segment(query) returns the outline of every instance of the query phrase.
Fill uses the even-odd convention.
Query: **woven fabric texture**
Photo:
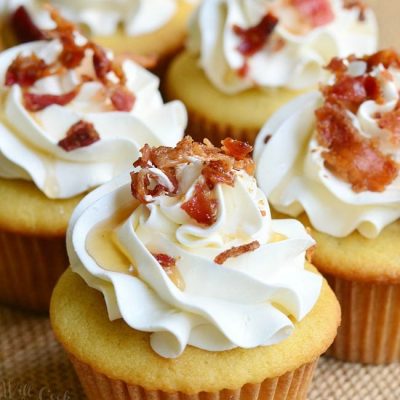
[[[0,307],[0,399],[9,400],[47,399],[68,400],[84,400],[85,397],[74,371],[62,349],[54,339],[47,317],[14,310],[4,307]],[[317,369],[309,396],[309,400],[400,400],[400,364],[394,364],[387,366],[365,366],[358,364],[350,364],[336,361],[330,358],[322,358]]]

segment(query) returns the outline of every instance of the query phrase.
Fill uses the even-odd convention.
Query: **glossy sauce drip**
[[[137,270],[119,245],[115,232],[116,228],[124,222],[133,212],[135,208],[129,207],[119,211],[110,218],[104,220],[99,223],[90,231],[86,240],[86,249],[90,256],[95,260],[98,265],[107,270],[115,272],[129,273],[135,276],[139,276]],[[169,278],[182,292],[185,288],[184,281],[176,265],[163,268]]]
[[[46,195],[50,198],[57,198],[60,192],[60,189],[56,174],[55,165],[55,157],[48,155],[42,159],[46,171],[46,175],[43,190]]]
[[[181,274],[176,266],[171,266],[173,267],[165,267],[164,270],[171,281],[174,283],[176,287],[182,291],[184,291],[185,287],[185,283],[183,278]]]
[[[289,239],[286,236],[276,232],[273,232],[271,235],[270,239],[269,239],[268,243],[274,243],[286,240],[287,239]]]
[[[86,250],[99,266],[107,270],[115,272],[129,272],[135,275],[135,272],[129,259],[120,248],[115,233],[115,229],[125,221],[134,210],[130,207],[121,210],[110,218],[100,222],[90,231],[86,240]]]

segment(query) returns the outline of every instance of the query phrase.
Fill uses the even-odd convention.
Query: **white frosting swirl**
[[[293,13],[285,0],[205,0],[200,6],[192,21],[189,42],[189,50],[200,54],[200,64],[208,78],[220,91],[231,94],[256,86],[269,87],[285,87],[291,89],[301,89],[313,86],[324,76],[323,67],[335,56],[343,57],[354,53],[358,55],[374,53],[377,47],[377,28],[375,16],[370,8],[365,11],[365,21],[360,21],[358,8],[344,9],[342,0],[329,0],[335,17],[330,23],[303,31],[303,25],[296,28],[298,24]],[[238,50],[241,39],[233,30],[234,25],[244,28],[255,26],[270,11],[279,18],[279,23],[265,46],[251,57],[247,59]],[[241,69],[247,61],[247,73],[245,77],[240,77],[237,71]]]
[[[337,177],[326,168],[321,154],[325,149],[319,145],[316,138],[315,121],[315,110],[323,104],[323,98],[321,92],[314,92],[300,97],[289,103],[276,113],[264,126],[256,140],[254,155],[257,166],[257,176],[260,186],[273,206],[279,211],[294,217],[305,211],[314,227],[318,230],[337,237],[344,237],[357,230],[366,237],[374,239],[384,227],[400,218],[400,177],[398,177],[381,192],[364,191],[355,193],[350,184]],[[376,139],[383,154],[391,155],[394,160],[400,163],[400,146],[390,142],[388,132],[380,128],[376,115],[394,110],[399,100],[400,78],[400,70],[392,68],[388,69],[393,79],[387,79],[387,74],[383,67],[379,66],[370,74],[380,80],[384,99],[383,104],[369,99],[361,104],[356,115],[348,111],[356,128],[364,137]],[[357,62],[349,67],[355,76],[364,74],[365,63]],[[265,145],[266,136],[271,137]]]
[[[0,54],[0,87],[2,102],[0,124],[0,176],[8,178],[20,178],[33,180],[38,188],[51,198],[68,198],[104,183],[131,166],[131,160],[139,155],[139,149],[146,143],[157,145],[174,145],[182,136],[186,125],[187,117],[183,104],[179,102],[164,104],[158,89],[159,82],[157,77],[130,61],[124,62],[123,67],[127,80],[126,86],[135,95],[136,99],[133,109],[129,112],[112,111],[104,100],[102,83],[96,81],[84,83],[75,99],[64,106],[52,105],[39,112],[30,113],[24,106],[21,87],[16,84],[10,87],[4,85],[6,70],[19,53],[28,55],[33,53],[48,62],[55,60],[61,49],[59,40],[48,42],[34,42],[12,48]],[[33,93],[58,95],[71,91],[80,81],[80,74],[94,74],[89,52],[80,68],[38,80],[31,89]],[[89,146],[66,152],[57,144],[66,134],[69,128],[80,119],[92,123],[101,139]]]
[[[237,172],[234,187],[218,184],[214,193],[218,201],[218,217],[216,223],[207,228],[193,221],[180,207],[191,194],[200,178],[201,164],[195,159],[178,176],[180,192],[177,197],[160,196],[147,205],[140,204],[125,221],[114,230],[116,242],[138,274],[134,275],[128,267],[125,271],[113,272],[102,268],[88,249],[88,236],[97,224],[112,217],[117,211],[136,204],[131,196],[129,176],[124,175],[93,191],[82,201],[73,214],[67,238],[67,246],[72,269],[81,275],[89,285],[104,294],[110,319],[122,318],[131,328],[152,333],[150,343],[155,352],[169,358],[179,356],[188,344],[210,351],[220,351],[238,347],[248,348],[276,343],[290,336],[294,326],[289,316],[301,320],[312,308],[318,299],[321,286],[321,277],[304,269],[306,249],[315,244],[302,225],[294,220],[271,220],[267,200],[257,187],[253,178],[243,172]],[[176,267],[184,282],[184,288],[178,289],[151,253],[163,253],[176,258]],[[216,255],[233,246],[246,244],[257,239],[261,245],[258,249],[235,258],[230,258],[221,266],[213,261]],[[273,242],[271,238],[274,232],[284,235],[281,241]]]
[[[88,27],[91,34],[99,36],[108,36],[116,33],[122,22],[126,35],[131,36],[136,36],[149,33],[157,30],[169,22],[169,20],[176,14],[178,0],[119,0],[115,1],[105,0],[52,0],[50,3],[59,9],[62,15],[75,23],[82,24]],[[9,0],[8,7],[10,11],[14,10],[20,5],[25,6],[32,17],[36,25],[43,29],[50,29],[54,28],[54,24],[46,10],[43,9],[43,0]]]

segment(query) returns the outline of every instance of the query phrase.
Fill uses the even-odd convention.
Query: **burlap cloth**
[[[31,399],[48,400],[81,400],[85,398],[77,378],[62,349],[54,339],[50,326],[48,318],[6,308],[0,306],[0,399],[25,400]],[[329,358],[323,358],[319,363],[308,400],[400,400],[400,364],[376,367],[342,363]]]

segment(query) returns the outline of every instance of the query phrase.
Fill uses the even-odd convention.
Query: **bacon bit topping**
[[[26,109],[32,112],[36,112],[44,109],[49,106],[54,104],[61,105],[65,105],[71,102],[77,95],[77,91],[73,89],[73,91],[60,95],[37,94],[25,92],[23,95],[24,99],[24,105]]]
[[[210,226],[216,222],[217,216],[217,201],[212,196],[212,192],[208,189],[207,185],[197,184],[193,195],[188,201],[182,204],[181,208],[192,218],[200,224],[203,224],[207,226]]]
[[[97,45],[93,45],[92,48],[94,53],[93,54],[93,64],[97,78],[102,81],[106,80],[107,75],[111,70],[112,72],[112,63],[110,59],[108,58],[106,53],[104,49]]]
[[[169,256],[166,254],[160,253],[154,254],[152,253],[153,256],[161,266],[163,269],[174,267],[176,264],[176,259],[173,257]]]
[[[354,191],[359,192],[367,190],[377,192],[381,192],[398,176],[400,165],[389,155],[384,154],[379,147],[379,138],[368,139],[362,136],[354,125],[348,112],[357,113],[361,104],[368,100],[373,100],[378,103],[384,103],[383,91],[381,87],[381,80],[393,80],[392,75],[387,69],[392,66],[400,68],[400,56],[394,51],[389,49],[361,58],[351,56],[346,59],[333,59],[327,67],[335,76],[336,80],[333,85],[320,87],[325,99],[325,104],[316,111],[317,123],[317,139],[320,144],[328,149],[322,155],[325,161],[325,166],[333,173],[351,184]],[[393,111],[382,114],[378,113],[374,116],[380,128],[386,131],[392,144],[396,146],[400,145],[400,104]],[[353,77],[349,72],[349,65],[353,62],[365,62],[365,74]],[[379,79],[370,73],[379,65],[386,69],[380,73]]]
[[[337,78],[347,73],[348,69],[348,65],[352,62],[358,61],[362,61],[366,63],[367,67],[366,72],[368,73],[372,71],[376,66],[382,65],[386,70],[392,66],[396,68],[400,68],[400,56],[395,50],[391,49],[384,49],[373,54],[362,57],[357,57],[353,55],[346,58],[342,59],[335,57],[331,61],[325,68],[334,74]]]
[[[118,85],[110,90],[111,92],[110,99],[114,107],[117,111],[121,111],[130,112],[134,105],[136,99],[133,93],[123,86]]]
[[[351,111],[356,112],[362,103],[367,100],[374,100],[379,103],[384,101],[381,91],[380,86],[376,78],[366,75],[354,77],[347,75],[343,75],[338,78],[332,86],[326,86],[322,88],[322,92],[327,100],[327,101],[340,103]]]
[[[344,0],[344,8],[346,9],[359,8],[359,20],[361,21],[365,21],[366,19],[366,11],[368,7],[367,6],[363,1],[359,0]]]
[[[35,25],[25,7],[23,6],[19,6],[12,15],[10,19],[10,25],[17,39],[18,43],[23,43],[32,41],[41,40],[45,39],[45,36],[41,30]]]
[[[391,66],[398,68],[400,68],[400,56],[395,50],[391,49],[385,49],[373,54],[368,56],[364,57],[364,61],[366,61],[368,65],[368,72],[372,70],[375,67],[381,64],[387,69]]]
[[[236,25],[233,26],[233,32],[241,38],[241,42],[238,47],[238,51],[245,57],[249,57],[253,55],[260,50],[267,42],[269,37],[274,30],[278,22],[278,18],[270,12],[264,16],[258,24],[252,27],[248,28],[242,28]]]
[[[241,255],[249,252],[254,251],[260,247],[260,244],[257,240],[250,243],[243,245],[235,247],[235,246],[221,253],[217,256],[215,257],[214,262],[217,264],[221,265],[225,263],[229,258],[237,257]]]
[[[191,163],[195,157],[204,163],[201,173],[204,181],[196,185],[193,196],[181,206],[188,215],[200,224],[210,225],[215,222],[217,214],[217,203],[213,196],[212,191],[216,184],[221,183],[233,186],[234,182],[234,170],[243,170],[250,174],[254,173],[254,164],[248,154],[252,151],[251,146],[235,141],[224,139],[222,149],[213,146],[210,142],[205,140],[204,144],[195,142],[188,136],[179,142],[175,148],[161,146],[157,148],[152,148],[146,144],[141,150],[142,156],[134,163],[134,167],[141,167],[140,171],[131,173],[132,184],[131,188],[133,196],[141,202],[146,203],[152,201],[152,197],[162,194],[170,196],[175,196],[179,194],[177,175],[178,167]],[[159,177],[152,172],[151,167],[161,170],[168,178],[171,185],[169,189],[159,182]],[[237,159],[230,153],[236,154]]]
[[[34,54],[28,56],[24,56],[18,55],[17,57],[8,68],[6,72],[5,81],[5,86],[11,86],[17,84],[23,87],[27,87],[31,86],[38,80],[48,75],[49,73],[47,64],[43,60],[39,58]]]
[[[371,141],[362,137],[354,126],[344,107],[338,104],[328,102],[316,111],[317,121],[317,138],[320,144],[328,149],[322,155],[325,161],[326,167],[339,177],[350,183],[354,191],[359,192],[367,190],[376,192],[380,192],[397,177],[399,171],[399,167],[389,156],[385,156]]]
[[[345,59],[335,57],[333,58],[332,58],[330,62],[330,63],[324,68],[331,72],[337,77],[339,77],[346,73],[348,69],[348,67],[345,62]],[[353,60],[348,58],[347,60],[350,62]]]
[[[63,45],[63,49],[59,57],[59,61],[66,69],[73,69],[79,66],[85,56],[86,49],[89,47],[90,42],[82,46],[77,45],[75,38],[76,26],[62,17],[54,8],[48,6],[50,13],[51,19],[55,22],[56,26],[55,30],[45,31],[48,38],[51,39],[59,39]]]
[[[135,96],[125,87],[126,78],[121,66],[108,58],[104,49],[90,41],[81,46],[76,44],[76,28],[73,24],[61,17],[54,8],[48,6],[52,18],[56,25],[56,29],[41,32],[43,37],[47,39],[57,39],[61,41],[63,48],[56,62],[48,65],[34,54],[27,56],[20,55],[15,59],[6,72],[5,85],[10,86],[16,83],[25,88],[33,85],[37,80],[50,75],[60,74],[66,69],[72,69],[80,66],[88,49],[93,52],[92,58],[95,77],[81,76],[81,83],[97,79],[104,85],[109,99],[114,108],[118,111],[131,111],[135,102]],[[76,96],[80,88],[80,83],[72,92],[59,96],[44,94],[40,95],[24,92],[25,105],[29,111],[39,111],[52,104],[66,105]],[[111,71],[120,83],[109,80],[108,75]],[[18,15],[22,14],[27,11],[23,9]]]
[[[382,115],[377,116],[379,121],[378,124],[381,129],[385,129],[389,133],[392,144],[396,146],[400,145],[400,104],[398,104],[394,110],[390,112],[385,113]]]
[[[237,160],[242,160],[247,158],[252,151],[252,146],[245,142],[244,142],[230,138],[225,138],[221,143],[223,144],[222,148],[225,153],[233,157]]]
[[[331,22],[334,18],[334,14],[329,0],[292,0],[292,5],[296,8],[300,15],[310,23],[312,27],[317,27],[325,25]]]
[[[66,137],[58,142],[58,145],[66,151],[68,152],[79,148],[88,146],[101,139],[99,135],[92,124],[88,122],[81,120],[71,126],[66,135]]]

